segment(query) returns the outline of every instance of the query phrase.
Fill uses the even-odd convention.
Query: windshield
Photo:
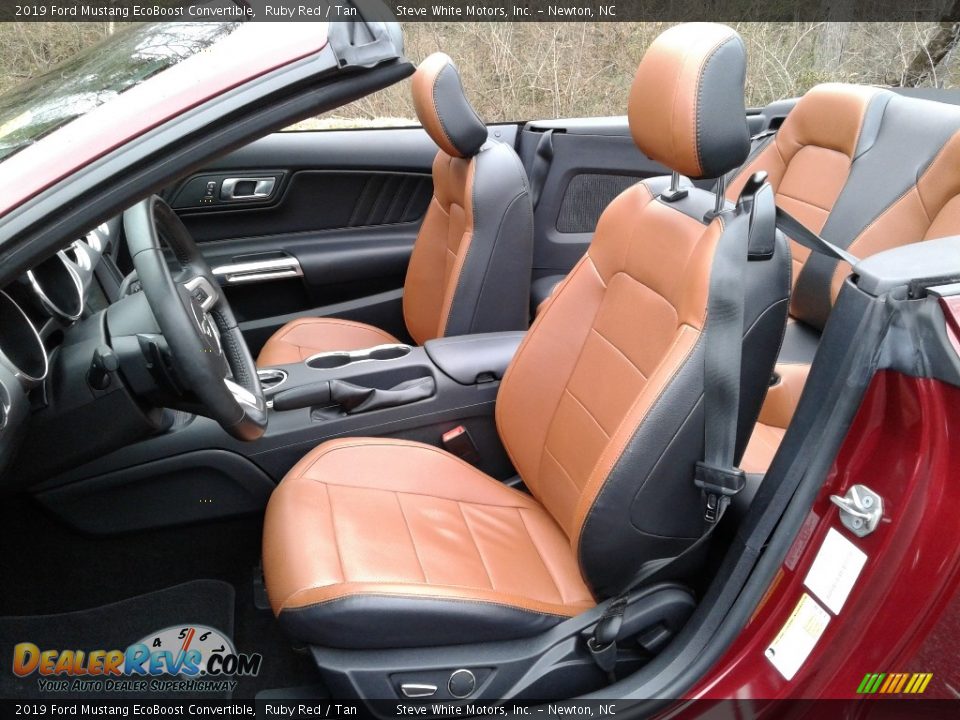
[[[67,123],[99,106],[150,77],[207,48],[236,29],[240,23],[203,23],[185,22],[136,25],[119,30],[108,38],[42,75],[0,95],[0,161]]]

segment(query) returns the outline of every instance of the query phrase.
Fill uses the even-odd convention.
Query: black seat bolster
[[[526,177],[521,162],[512,148],[502,142],[490,141],[474,159],[475,166],[472,193],[474,226],[443,334],[447,336],[496,331],[526,330],[529,324],[528,306],[533,248],[533,215]]]
[[[383,594],[354,594],[312,605],[282,610],[278,616],[280,624],[290,636],[312,644],[333,648],[370,649],[406,648],[492,642],[535,636],[562,622],[567,617],[523,608],[472,599],[438,598]]]
[[[539,308],[553,293],[561,282],[565,279],[566,275],[558,274],[552,274],[538,278],[531,283],[530,301],[531,307],[531,315],[535,316]]]

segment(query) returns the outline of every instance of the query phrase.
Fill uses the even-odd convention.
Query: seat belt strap
[[[744,290],[747,265],[750,259],[751,240],[758,243],[757,228],[772,237],[776,233],[771,220],[775,215],[775,198],[766,180],[766,173],[755,173],[746,183],[738,201],[741,211],[751,213],[747,232],[732,234],[717,246],[710,275],[704,361],[704,457],[695,466],[694,484],[702,491],[704,502],[704,531],[699,542],[710,532],[723,515],[733,496],[745,487],[745,473],[734,464],[739,415],[745,294]],[[773,248],[769,247],[769,253],[755,255],[757,259],[773,258]]]
[[[746,184],[738,201],[741,212],[750,212],[748,232],[723,234],[714,255],[710,278],[704,363],[704,459],[696,464],[694,482],[702,491],[704,502],[703,529],[698,539],[678,555],[645,562],[622,593],[615,598],[599,620],[587,645],[593,659],[602,670],[612,674],[616,661],[616,641],[628,603],[629,592],[656,580],[697,556],[706,545],[734,495],[744,488],[746,474],[734,465],[740,398],[740,386],[745,297],[743,280],[749,260],[764,260],[773,257],[772,249],[753,247],[768,245],[774,232],[775,198],[763,172],[754,174]]]
[[[853,266],[859,263],[859,258],[826,240],[806,227],[799,221],[781,208],[777,206],[776,213],[776,225],[780,230],[794,241],[816,253],[828,256],[835,259],[843,261]]]
[[[612,676],[616,661],[616,640],[628,603],[629,593],[664,576],[698,554],[705,546],[729,506],[730,499],[744,487],[745,479],[743,471],[733,465],[739,409],[739,386],[744,296],[741,289],[730,289],[733,284],[742,288],[743,282],[730,282],[730,273],[744,270],[746,261],[772,258],[762,246],[769,240],[771,220],[785,234],[814,252],[843,260],[854,266],[859,261],[856,257],[826,241],[776,205],[772,189],[766,182],[766,172],[757,172],[746,184],[737,203],[750,203],[751,220],[745,248],[741,237],[738,242],[719,246],[711,278],[708,320],[712,325],[705,340],[705,459],[696,464],[694,481],[704,494],[704,530],[699,538],[678,555],[650,561],[641,566],[625,590],[616,597],[598,621],[593,635],[587,643],[592,656],[599,666]]]
[[[532,206],[535,209],[539,203],[554,154],[553,143],[552,139],[554,130],[550,128],[543,132],[537,144],[529,179],[530,185],[530,194]]]

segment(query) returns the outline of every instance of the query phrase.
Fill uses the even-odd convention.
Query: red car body
[[[956,541],[956,509],[960,500],[957,470],[960,466],[960,446],[955,429],[960,426],[960,389],[935,380],[909,377],[891,370],[876,373],[827,480],[768,592],[739,638],[701,684],[688,695],[691,699],[755,698],[770,699],[852,699],[865,696],[856,692],[867,673],[932,673],[933,677],[922,696],[927,699],[957,699],[955,688],[960,687],[960,666],[956,663],[960,638],[960,545]],[[829,529],[842,529],[830,495],[843,495],[851,485],[865,483],[885,499],[884,517],[876,532],[855,542],[869,558],[840,614],[832,618],[818,643],[794,678],[788,682],[764,656],[766,649],[790,616],[804,590],[803,581]],[[874,697],[910,697],[901,693]]]

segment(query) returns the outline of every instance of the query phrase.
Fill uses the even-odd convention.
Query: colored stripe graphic
[[[856,691],[857,694],[922,694],[926,689],[932,679],[932,673],[867,673],[863,678]]]
[[[879,690],[879,692],[883,694],[888,693],[891,686],[897,678],[897,674],[890,674]]]

